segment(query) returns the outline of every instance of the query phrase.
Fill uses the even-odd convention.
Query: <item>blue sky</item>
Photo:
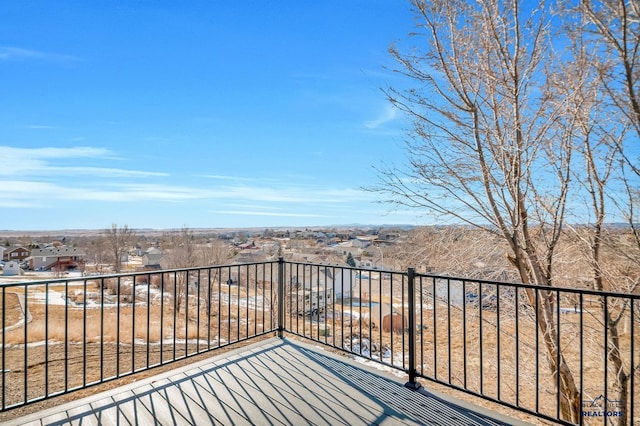
[[[376,203],[380,196],[360,189],[376,182],[374,165],[402,161],[405,122],[390,106],[380,88],[401,83],[385,66],[394,66],[387,50],[390,43],[405,38],[414,25],[407,2],[385,0],[313,1],[94,1],[4,1],[0,6],[0,113],[0,229],[20,230],[105,228],[114,223],[138,228],[318,226],[344,224],[421,223],[415,212],[392,212],[392,206]]]

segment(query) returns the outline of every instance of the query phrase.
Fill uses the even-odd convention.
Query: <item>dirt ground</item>
[[[22,309],[20,303],[19,298],[17,294],[13,292],[0,292],[0,315],[2,312],[4,307],[6,314],[4,315],[5,327],[10,327],[16,324],[21,320],[22,316]],[[2,327],[1,323],[0,327]]]

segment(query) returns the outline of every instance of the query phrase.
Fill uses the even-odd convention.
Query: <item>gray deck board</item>
[[[471,425],[486,426],[514,424],[518,422],[481,409],[436,397],[425,391],[414,392],[404,387],[402,380],[387,373],[357,363],[351,359],[333,354],[311,345],[291,340],[274,338],[125,386],[7,422],[8,425],[97,425],[101,424],[128,425],[146,424],[167,425],[299,425],[303,424],[326,425]]]
[[[236,377],[240,377],[244,373],[250,374],[251,379],[244,379],[242,384],[253,389],[258,392],[268,388],[272,389],[269,400],[269,410],[276,410],[285,413],[291,424],[299,424],[292,420],[299,416],[304,419],[313,418],[316,424],[337,424],[340,420],[339,411],[346,408],[343,406],[334,404],[329,400],[322,400],[328,407],[311,406],[300,402],[303,401],[311,401],[315,398],[323,399],[323,395],[316,393],[315,395],[312,390],[307,387],[299,386],[299,383],[286,383],[274,369],[272,377],[267,377],[262,370],[258,370],[253,367],[248,371],[244,371],[238,366],[231,365],[230,368],[230,373],[237,373]]]

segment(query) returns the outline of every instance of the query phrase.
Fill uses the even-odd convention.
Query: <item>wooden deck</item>
[[[206,360],[119,388],[10,421],[6,425],[68,425],[126,424],[195,425],[219,424],[226,425],[300,425],[304,424],[333,425],[370,425],[374,424],[395,425],[509,425],[522,423],[477,408],[437,397],[423,389],[417,392],[405,388],[400,378],[310,345],[292,340],[275,338],[212,357]]]

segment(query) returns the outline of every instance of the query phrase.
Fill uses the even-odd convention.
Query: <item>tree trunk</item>
[[[536,314],[537,325],[541,332],[547,353],[547,359],[550,371],[556,375],[559,375],[559,383],[560,387],[555,391],[560,393],[560,411],[562,419],[568,421],[575,423],[579,423],[581,412],[581,394],[577,387],[571,370],[565,359],[560,346],[560,342],[556,339],[557,331],[555,324],[553,293],[545,290],[538,290],[540,295],[537,306],[537,316]],[[533,289],[527,289],[526,293],[531,307],[536,307],[536,297]]]
[[[617,396],[611,399],[619,402],[619,409],[615,411],[620,411],[621,415],[617,417],[617,424],[622,426],[627,424],[628,389],[629,374],[625,370],[624,364],[619,347],[619,335],[618,326],[619,322],[612,321],[610,312],[606,319],[607,323],[608,339],[606,343],[606,355],[613,365],[612,367],[615,373],[615,384]]]

